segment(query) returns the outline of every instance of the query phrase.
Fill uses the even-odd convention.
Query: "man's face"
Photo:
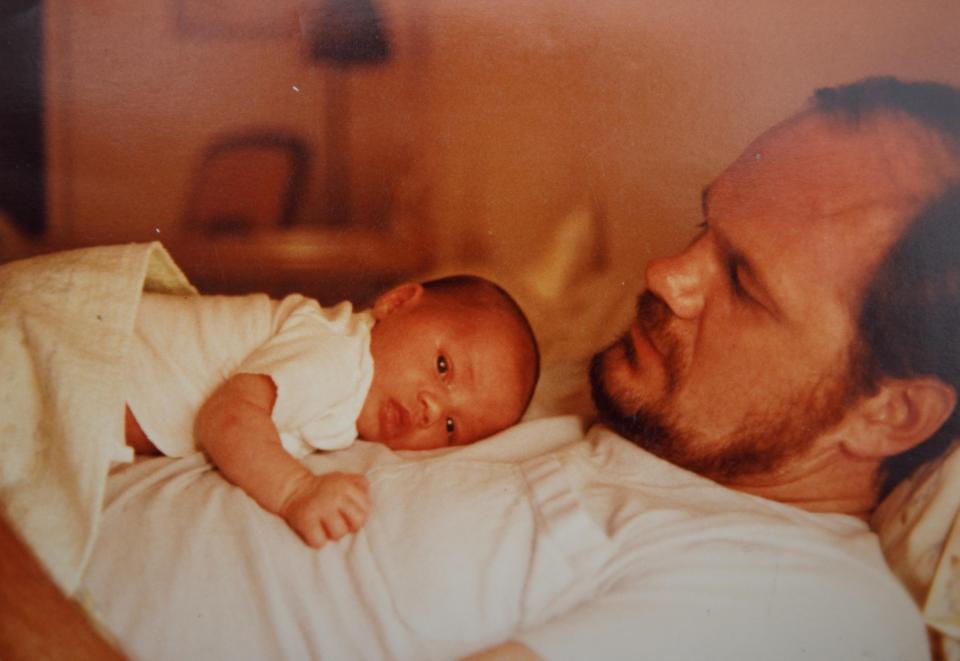
[[[591,370],[594,398],[602,417],[620,433],[668,460],[727,483],[790,471],[792,466],[817,460],[826,431],[837,428],[858,392],[850,370],[859,301],[871,275],[910,217],[938,184],[923,155],[931,136],[912,123],[874,119],[857,129],[808,113],[780,125],[760,138],[704,192],[704,226],[697,238],[679,255],[651,262],[646,271],[648,291],[638,300],[636,319],[623,337],[595,356]]]
[[[528,365],[516,323],[506,312],[461,304],[447,296],[436,296],[424,291],[423,296],[396,309],[377,320],[372,330],[371,349],[374,362],[373,381],[357,423],[362,438],[383,443],[394,449],[424,450],[471,443],[503,429],[519,420],[532,379],[532,365]]]

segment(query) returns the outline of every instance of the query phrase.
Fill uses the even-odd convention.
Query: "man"
[[[928,655],[921,619],[886,567],[864,519],[879,497],[878,477],[898,474],[889,458],[908,458],[953,424],[957,387],[957,353],[931,343],[956,329],[960,272],[956,258],[960,171],[960,91],[940,86],[872,80],[819,94],[813,107],[764,134],[704,192],[704,230],[681,255],[650,263],[636,319],[624,337],[596,357],[591,374],[598,407],[610,426],[651,454],[598,425],[584,441],[519,445],[510,434],[426,461],[370,455],[380,448],[358,447],[354,469],[367,471],[374,500],[386,503],[349,544],[327,545],[319,555],[294,550],[241,495],[224,492],[217,475],[173,464],[142,480],[137,465],[115,485],[84,586],[125,648],[141,657],[185,658],[209,651],[213,631],[219,656],[281,657],[308,652],[326,658],[448,658],[488,647],[473,658],[517,658],[923,659]],[[940,281],[900,282],[916,263],[911,250],[932,238]],[[287,574],[286,593],[307,585],[307,619],[291,607],[300,600],[259,592]],[[256,522],[261,531],[252,543],[230,531]],[[563,429],[538,425],[542,437],[559,438]],[[177,520],[179,535],[151,522]],[[250,632],[265,617],[270,627],[263,636]],[[163,586],[162,599],[145,598],[156,586]]]
[[[923,458],[938,453],[956,429],[960,365],[954,340],[960,314],[960,91],[939,86],[876,79],[849,86],[818,91],[811,108],[759,137],[703,194],[703,230],[680,255],[651,262],[647,268],[648,291],[638,299],[636,320],[622,338],[595,357],[590,371],[594,398],[603,419],[626,438],[669,461],[740,491],[807,510],[867,517],[882,492]],[[530,650],[513,642],[499,649],[523,659]]]
[[[932,436],[954,411],[958,379],[952,329],[960,317],[958,187],[960,183],[960,108],[952,90],[930,86],[906,86],[891,80],[874,80],[860,85],[820,92],[812,110],[779,125],[756,142],[703,193],[703,230],[682,254],[648,264],[648,291],[638,301],[637,319],[623,339],[595,358],[592,371],[594,398],[605,419],[625,437],[679,465],[745,491],[809,509],[866,516],[877,500],[877,476],[884,458],[902,454]]]

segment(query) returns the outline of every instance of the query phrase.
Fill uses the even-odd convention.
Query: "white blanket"
[[[142,290],[196,293],[159,243],[88,248],[31,258],[0,266],[0,361],[5,375],[0,380],[0,498],[8,518],[41,559],[62,589],[73,593],[92,549],[111,461],[123,455],[123,366],[138,303]]]

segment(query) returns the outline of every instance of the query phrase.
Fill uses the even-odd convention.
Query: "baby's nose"
[[[418,420],[420,427],[428,427],[434,423],[440,416],[441,410],[440,404],[436,396],[428,391],[421,391],[418,396],[419,412],[419,418]]]

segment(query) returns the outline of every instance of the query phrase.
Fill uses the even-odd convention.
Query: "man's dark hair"
[[[524,340],[527,344],[532,356],[532,381],[523,406],[524,412],[530,404],[540,375],[540,352],[534,331],[525,313],[513,297],[503,288],[491,280],[473,274],[458,274],[422,282],[424,290],[439,294],[468,294],[474,296],[476,305],[497,307],[511,315],[518,323]]]
[[[960,149],[960,89],[949,85],[929,81],[909,82],[890,77],[873,77],[854,83],[831,88],[821,88],[816,90],[812,99],[813,109],[824,114],[843,118],[855,124],[868,120],[879,115],[902,115],[934,131],[954,150]]]
[[[883,376],[898,378],[933,376],[952,386],[960,394],[960,271],[960,181],[950,181],[945,174],[946,187],[923,207],[888,253],[871,280],[864,297],[857,324],[866,355],[857,369],[867,391],[874,387]],[[960,164],[960,89],[932,82],[907,82],[884,76],[843,86],[817,90],[813,98],[812,109],[857,125],[878,116],[904,117],[935,132]],[[960,407],[956,408],[940,431],[909,451],[885,459],[878,474],[881,498],[920,465],[942,454],[960,431]]]

